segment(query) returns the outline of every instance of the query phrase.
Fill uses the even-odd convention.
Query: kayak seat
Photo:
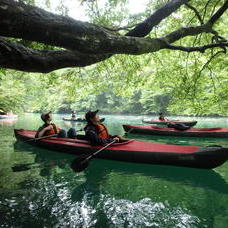
[[[77,139],[73,142],[85,144],[89,144],[90,146],[90,142],[86,140],[83,140]]]
[[[152,125],[151,128],[156,129],[164,129],[161,127]]]
[[[191,127],[181,123],[168,123],[167,126],[169,128],[174,128],[174,129],[182,131],[190,129]]]
[[[84,135],[78,135],[77,134],[76,139],[82,140],[86,140],[86,136]]]

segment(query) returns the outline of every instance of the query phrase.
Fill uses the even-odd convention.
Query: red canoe
[[[189,167],[211,169],[221,165],[228,159],[228,148],[218,146],[201,148],[197,146],[189,146],[175,145],[161,144],[134,140],[130,140],[126,142],[115,144],[109,147],[104,151],[98,154],[97,157],[105,159],[132,162],[156,164],[164,165],[185,166]],[[66,153],[72,153],[76,155],[93,153],[98,150],[102,146],[91,146],[86,140],[82,140],[65,138],[58,138],[54,137],[35,141],[29,139],[34,139],[35,131],[19,129],[21,130],[15,129],[15,135],[18,140],[21,140],[35,146],[39,146],[48,149]]]
[[[147,134],[152,135],[156,135],[175,136],[196,137],[228,137],[228,128],[192,128],[185,130],[179,130],[172,128],[159,127],[155,126],[147,125],[123,125],[124,130],[128,132],[130,130],[131,133]]]
[[[162,125],[166,125],[170,123],[179,123],[187,125],[185,126],[189,126],[191,127],[197,124],[197,121],[190,121],[174,120],[167,121],[153,120],[145,119],[141,121],[144,123],[153,124]]]

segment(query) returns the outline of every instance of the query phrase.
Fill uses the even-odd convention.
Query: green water
[[[13,134],[13,128],[36,129],[42,124],[37,114],[29,114],[21,117],[16,122],[0,122],[0,227],[7,227],[118,227],[213,227],[224,228],[228,227],[228,162],[213,170],[204,170],[187,168],[128,163],[95,159],[91,163],[86,171],[79,173],[73,173],[69,166],[75,156],[55,152],[33,147],[16,141]],[[146,136],[132,134],[128,137],[149,141],[156,141],[162,143],[196,145],[211,145],[216,144],[228,146],[228,139],[204,138],[189,138]],[[106,119],[105,123],[112,134],[124,134],[121,124],[125,123],[141,123],[142,116],[117,116],[105,115]],[[224,118],[193,118],[199,121],[196,127],[228,127],[228,121]],[[72,126],[79,130],[83,125],[82,123],[61,122],[62,115],[54,115],[55,123],[66,130]]]

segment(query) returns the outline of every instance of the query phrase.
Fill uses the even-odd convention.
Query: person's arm
[[[37,138],[43,137],[46,131],[53,129],[53,127],[54,126],[50,125],[44,128],[40,127],[42,128],[39,128],[35,136]]]

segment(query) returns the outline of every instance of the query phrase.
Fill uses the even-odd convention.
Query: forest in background
[[[38,112],[49,110],[56,112],[84,111],[98,109],[106,113],[149,114],[160,112],[164,112],[168,114],[193,115],[227,115],[228,107],[228,59],[225,49],[210,49],[203,53],[197,52],[185,52],[173,50],[162,50],[158,52],[140,55],[129,55],[123,54],[115,55],[101,62],[85,67],[66,68],[46,73],[30,73],[16,70],[0,68],[0,108],[6,111],[23,112]],[[84,1],[86,12],[90,22],[111,28],[117,28],[123,26],[123,21],[127,21],[127,26],[136,24],[148,16],[149,10],[158,8],[167,1],[148,1],[146,10],[142,13],[131,15],[128,10],[126,0],[106,0],[104,6],[100,6],[98,1]],[[159,37],[166,31],[170,31],[185,24],[193,25],[199,22],[195,13],[187,7],[181,7],[178,11],[171,15],[168,20],[164,20],[150,33],[149,37]],[[197,1],[193,3],[204,18],[210,17],[223,2],[210,1],[205,9],[205,1]],[[194,37],[186,37],[177,43],[188,47],[194,43],[199,45],[211,39],[210,34],[203,33]],[[216,30],[227,36],[228,13],[226,12],[216,25]],[[40,43],[16,39],[26,46],[38,49],[44,49],[48,46]],[[47,9],[51,9],[51,1],[30,1],[23,1]],[[68,9],[64,1],[60,1],[56,11],[58,14],[67,15]]]

